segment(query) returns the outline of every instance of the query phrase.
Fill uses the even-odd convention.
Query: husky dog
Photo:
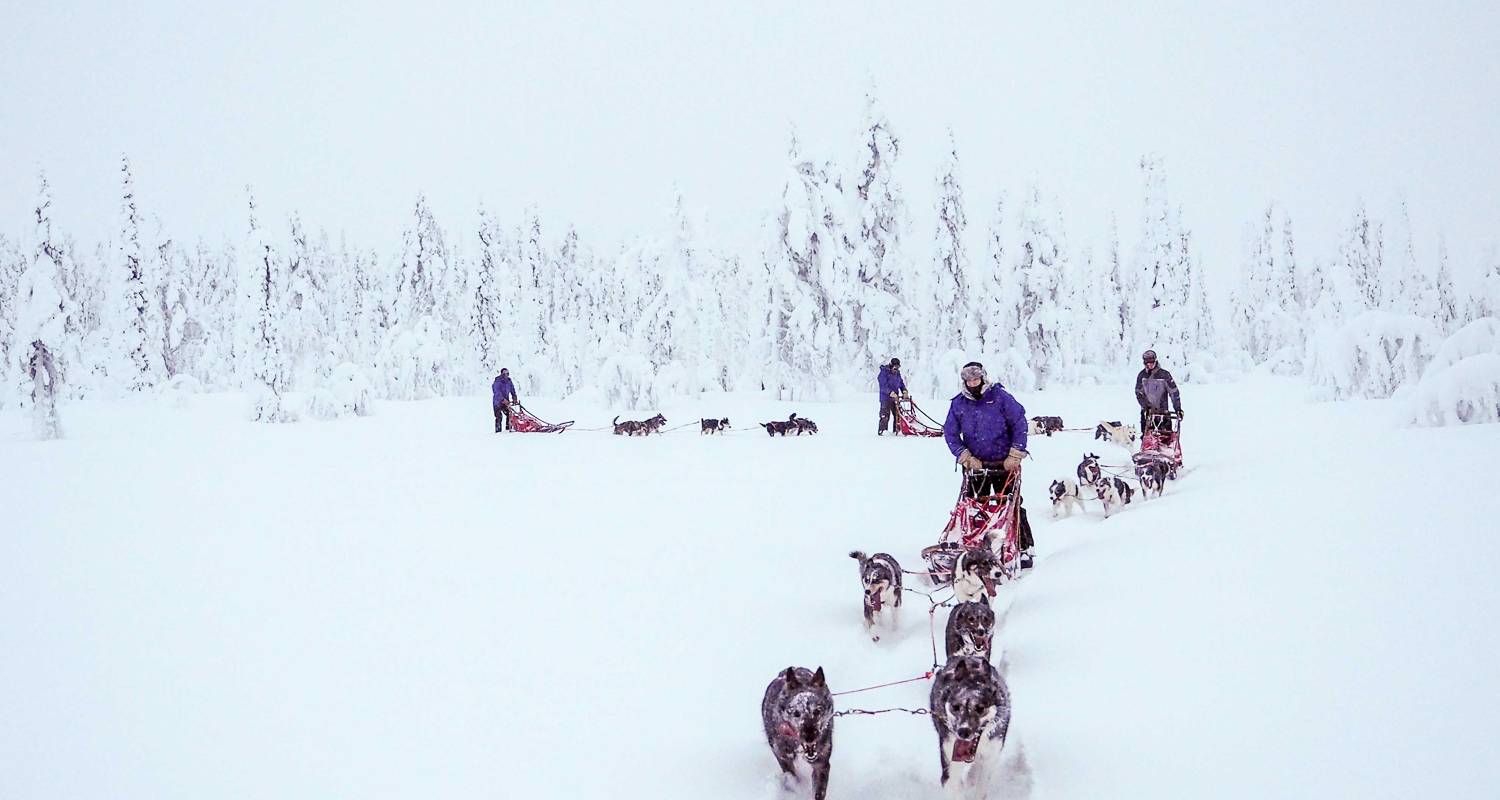
[[[1050,437],[1054,432],[1062,431],[1065,427],[1061,418],[1056,416],[1037,416],[1030,419],[1028,425],[1028,433],[1033,435],[1042,434]]]
[[[952,657],[937,675],[930,692],[929,709],[939,741],[942,784],[955,789],[965,786],[982,788],[986,784],[989,769],[996,761],[1004,745],[1010,721],[1010,701],[1007,687],[998,670],[985,659],[972,656]]]
[[[799,417],[794,413],[790,415],[788,422],[792,423],[795,427],[796,431],[799,436],[803,433],[816,434],[818,430],[817,424],[811,420]]]
[[[617,415],[612,422],[614,435],[648,435],[652,433],[659,433],[659,429],[668,420],[659,413],[653,417],[642,421],[628,420],[620,423]]]
[[[1108,479],[1102,479],[1092,486],[1103,508],[1105,518],[1107,518],[1122,505],[1122,500],[1114,482]]]
[[[730,423],[728,418],[720,419],[700,419],[701,426],[700,435],[709,434],[721,433],[730,428]]]
[[[997,583],[1003,579],[1001,564],[995,553],[989,546],[965,549],[959,556],[955,564],[953,584],[956,600],[960,602],[975,602],[985,595],[995,597]]]
[[[1171,459],[1157,458],[1147,456],[1135,458],[1135,472],[1141,485],[1141,492],[1143,499],[1149,499],[1153,490],[1159,498],[1163,492],[1169,471],[1167,464]]]
[[[1129,482],[1119,477],[1111,477],[1109,480],[1113,485],[1123,504],[1129,504],[1132,500],[1133,495],[1135,491]]]
[[[1076,472],[1079,483],[1083,485],[1094,485],[1100,482],[1102,474],[1099,463],[1099,456],[1092,454],[1085,454],[1083,459],[1078,466]]]
[[[1079,491],[1079,485],[1070,477],[1054,481],[1050,485],[1049,492],[1052,502],[1052,515],[1055,520],[1065,511],[1066,515],[1070,517],[1073,510],[1073,505],[1077,505],[1080,511],[1084,510],[1083,498]]]
[[[860,577],[864,588],[863,599],[863,611],[866,632],[871,635],[872,641],[879,641],[880,636],[874,632],[882,612],[888,608],[888,627],[893,629],[897,622],[902,600],[902,572],[899,564],[890,554],[880,553],[868,557],[861,551],[850,551],[850,557],[859,561]]]
[[[779,435],[784,437],[790,430],[796,430],[796,424],[792,421],[774,421],[759,424],[765,428],[769,436],[774,436]]]
[[[767,741],[783,773],[783,781],[790,779],[803,780],[798,770],[810,768],[815,800],[826,799],[831,754],[834,716],[833,699],[820,666],[815,673],[801,667],[789,667],[768,684],[762,703],[762,718]]]
[[[1122,425],[1120,421],[1105,422],[1101,421],[1096,428],[1094,435],[1095,440],[1106,440],[1119,446],[1128,448],[1133,446],[1138,436],[1136,425]]]
[[[981,594],[979,601],[958,603],[949,614],[945,635],[946,657],[950,660],[957,656],[979,656],[988,661],[992,658],[992,638],[995,621],[995,615],[986,596]]]

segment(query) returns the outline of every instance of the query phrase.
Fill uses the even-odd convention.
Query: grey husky
[[[952,657],[935,678],[930,694],[929,709],[939,741],[942,784],[947,788],[982,787],[988,782],[988,771],[997,761],[1006,739],[1010,721],[1010,701],[1007,687],[998,670],[983,658],[972,656]]]
[[[978,601],[958,603],[950,613],[947,623],[945,637],[947,659],[957,656],[979,656],[987,661],[991,659],[993,642],[992,638],[995,621],[995,615],[986,595],[981,594]]]
[[[826,799],[831,757],[834,714],[833,699],[820,666],[815,673],[799,667],[788,667],[768,685],[762,703],[763,724],[768,743],[786,778],[802,779],[799,769],[810,769],[815,800]]]
[[[868,557],[861,551],[850,551],[850,556],[859,562],[860,576],[863,587],[863,611],[866,632],[871,635],[872,641],[879,641],[880,637],[874,630],[883,618],[887,620],[885,627],[894,628],[898,621],[899,609],[902,604],[902,572],[899,563],[890,554],[880,553]]]

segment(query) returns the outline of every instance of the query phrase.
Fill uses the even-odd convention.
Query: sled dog
[[[848,555],[858,561],[861,581],[863,588],[863,612],[865,629],[874,641],[879,641],[878,626],[894,631],[902,602],[902,574],[900,566],[895,558],[885,553],[877,553],[868,557],[861,551],[855,550]]]
[[[992,643],[995,615],[985,595],[981,594],[978,601],[958,603],[950,613],[947,623],[945,636],[946,656],[950,660],[957,656],[979,656],[988,661],[992,658]]]
[[[782,770],[784,786],[792,780],[804,781],[803,770],[810,770],[815,800],[826,798],[831,756],[834,715],[833,699],[820,666],[815,673],[799,667],[789,667],[770,682],[763,697],[762,714],[764,728],[769,747]]]
[[[996,763],[1005,743],[1010,720],[1010,703],[1008,689],[998,670],[984,659],[972,656],[951,658],[935,678],[930,694],[929,709],[938,738],[942,784],[949,788],[981,789],[986,785],[990,768]]]
[[[960,602],[969,602],[976,601],[986,595],[993,598],[996,594],[996,586],[1003,578],[1000,560],[989,546],[965,549],[959,556],[955,564],[953,584],[955,594],[954,599]]]
[[[1080,493],[1078,484],[1071,477],[1052,481],[1049,491],[1052,502],[1052,515],[1054,519],[1064,515],[1071,516],[1075,503],[1080,511],[1084,510],[1083,498]]]
[[[720,419],[700,419],[701,429],[699,435],[721,433],[730,428],[730,423],[728,418]]]
[[[1101,421],[1095,429],[1094,436],[1095,440],[1106,440],[1119,446],[1128,448],[1133,446],[1139,434],[1135,425],[1122,425],[1119,421],[1107,422]]]

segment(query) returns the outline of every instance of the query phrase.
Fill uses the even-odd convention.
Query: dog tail
[[[789,421],[795,421],[797,417],[797,415],[793,412],[789,417]]]
[[[618,424],[618,415],[613,419],[612,424]]]
[[[855,559],[859,562],[859,566],[862,572],[864,566],[868,559],[866,555],[863,551],[854,550],[849,553],[850,557]]]

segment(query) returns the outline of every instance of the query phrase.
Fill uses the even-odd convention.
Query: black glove
[[[1179,420],[1183,419],[1185,416],[1184,412],[1180,409],[1179,409],[1177,413],[1177,416]]]

